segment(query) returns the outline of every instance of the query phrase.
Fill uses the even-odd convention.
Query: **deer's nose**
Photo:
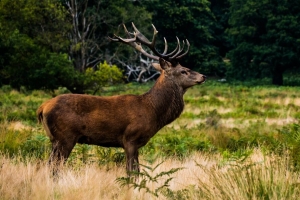
[[[205,81],[206,77],[205,74],[204,76],[203,74],[202,77]]]

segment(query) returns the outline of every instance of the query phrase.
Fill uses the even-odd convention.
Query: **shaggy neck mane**
[[[168,79],[168,78],[164,76],[164,72],[163,72],[158,79],[155,84],[150,91],[145,94],[150,96],[150,105],[152,105],[155,112],[157,116],[158,127],[159,129],[175,120],[182,112],[184,107],[184,103],[183,98],[184,90],[177,84],[171,79]]]

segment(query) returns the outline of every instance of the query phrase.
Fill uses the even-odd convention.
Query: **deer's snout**
[[[201,84],[205,82],[206,80],[206,76],[201,74],[199,74],[197,82],[197,84]]]

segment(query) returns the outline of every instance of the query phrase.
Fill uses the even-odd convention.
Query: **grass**
[[[206,84],[194,87],[187,91],[184,98],[186,104],[183,114],[172,123],[163,128],[140,150],[142,169],[146,170],[149,176],[141,174],[139,182],[132,189],[129,181],[122,189],[117,179],[125,176],[125,157],[122,149],[114,148],[107,148],[85,145],[76,145],[58,179],[53,179],[46,164],[50,151],[50,143],[41,125],[37,123],[35,112],[41,103],[55,95],[68,92],[61,88],[52,93],[41,91],[24,91],[18,92],[7,86],[0,88],[0,199],[152,199],[285,199],[295,199],[299,196],[300,146],[300,98],[299,87],[254,86],[242,85],[232,85],[211,81]],[[131,94],[140,94],[146,92],[153,83],[147,84],[133,84],[121,85],[104,88],[100,95]],[[161,174],[167,175],[158,180],[153,181],[155,177]],[[169,171],[177,168],[181,170],[175,171]]]
[[[238,160],[231,161],[226,165],[220,168],[208,167],[198,164],[207,176],[206,179],[202,177],[198,179],[201,186],[200,190],[202,198],[209,199],[297,199],[300,191],[299,178],[298,172],[293,171],[290,167],[288,156],[279,157],[276,155],[270,155],[266,156],[259,151],[255,151],[250,158],[241,162]]]
[[[173,178],[159,193],[158,197],[149,192],[145,189],[134,189],[129,186],[120,187],[117,180],[125,174],[124,167],[115,166],[109,169],[101,168],[97,165],[93,164],[87,164],[76,169],[69,165],[64,167],[57,178],[53,178],[49,172],[49,169],[45,162],[40,162],[36,160],[21,161],[17,155],[13,159],[3,155],[0,156],[1,169],[0,184],[0,189],[1,199],[70,199],[74,200],[79,199],[221,199],[237,199],[241,200],[245,199],[298,199],[300,192],[300,177],[299,171],[295,171],[290,168],[289,156],[287,155],[280,157],[272,154],[265,156],[260,149],[256,149],[244,160],[226,158],[226,161],[222,160],[222,155],[218,154],[209,154],[201,152],[190,155],[186,160],[171,159],[171,158],[164,160],[158,159],[150,165],[158,167],[154,170],[143,167],[141,169],[147,171],[150,178],[155,177],[162,172],[168,172],[173,168],[180,169],[171,174]],[[148,181],[146,186],[150,191],[154,191],[165,183],[171,177],[167,176],[161,176],[155,181]],[[141,177],[137,183],[144,181]],[[148,163],[143,158],[141,162]]]

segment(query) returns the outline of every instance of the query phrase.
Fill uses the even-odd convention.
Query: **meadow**
[[[202,85],[193,87],[185,94],[184,99],[186,104],[184,111],[180,117],[157,133],[146,146],[140,149],[140,156],[141,170],[138,181],[134,182],[126,177],[125,166],[125,158],[122,149],[114,148],[105,148],[87,145],[76,145],[67,163],[62,169],[57,177],[52,176],[47,161],[50,151],[50,143],[41,125],[37,123],[35,112],[39,105],[46,100],[56,95],[69,92],[62,88],[52,92],[38,91],[14,90],[8,86],[3,86],[0,91],[0,199],[240,199],[298,199],[300,193],[300,87],[279,87],[266,85],[254,86],[243,84],[230,84],[210,81]],[[144,84],[128,84],[102,88],[101,95],[130,94],[140,94],[147,91],[154,83]]]

